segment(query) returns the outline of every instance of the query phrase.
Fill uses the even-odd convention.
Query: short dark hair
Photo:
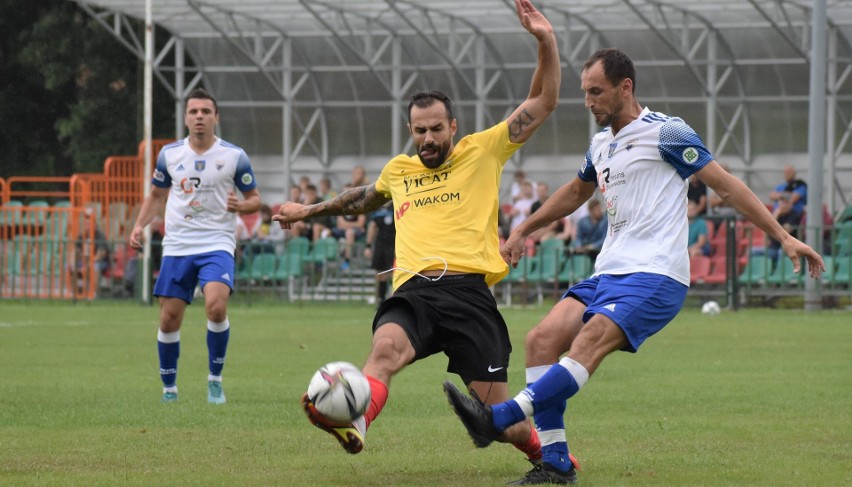
[[[584,65],[584,70],[588,69],[598,61],[602,61],[605,78],[614,86],[626,79],[631,79],[633,88],[632,90],[635,94],[636,80],[636,71],[633,63],[626,53],[614,48],[605,48],[597,51],[590,56]]]
[[[425,108],[430,106],[438,100],[444,104],[446,111],[448,120],[452,121],[454,118],[452,110],[452,102],[449,97],[442,92],[437,90],[427,91],[419,90],[412,94],[408,108],[408,121],[411,122],[411,111],[413,106],[416,106],[420,108]]]
[[[207,99],[211,100],[214,106],[214,113],[218,113],[218,105],[214,97],[208,92],[202,88],[196,88],[190,92],[186,99],[187,104],[190,99]]]

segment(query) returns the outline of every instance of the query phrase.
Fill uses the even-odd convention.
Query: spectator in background
[[[336,238],[345,240],[344,253],[344,259],[341,265],[341,270],[345,271],[349,269],[356,240],[364,238],[367,218],[365,214],[352,215],[350,214],[345,214],[336,216],[336,227],[332,229],[332,235]],[[347,185],[345,189],[349,189],[353,186]]]
[[[698,210],[698,206],[694,201],[689,200],[687,206],[687,215],[689,224],[688,229],[688,251],[690,258],[697,256],[710,256],[710,249],[708,224],[703,216],[699,215]]]
[[[236,248],[235,261],[237,266],[241,269],[246,257],[252,254],[251,244],[257,232],[258,227],[260,223],[260,217],[250,220],[251,229],[241,214],[236,219],[235,235],[236,243]]]
[[[360,165],[356,165],[352,170],[351,175],[351,180],[348,187],[358,187],[366,185],[370,182],[368,180],[366,177],[366,172],[364,167]]]
[[[604,216],[604,212],[600,200],[594,198],[589,200],[587,204],[588,210],[588,215],[581,219],[578,225],[572,253],[579,254],[584,254],[590,256],[594,261],[601,250],[606,236],[608,225],[608,221]]]
[[[387,297],[388,282],[392,276],[392,272],[383,272],[389,270],[394,266],[395,248],[395,227],[392,200],[388,202],[374,212],[370,213],[364,253],[364,257],[370,260],[372,269],[377,270],[376,283],[376,304],[381,305]]]
[[[320,197],[323,201],[327,201],[331,199],[338,194],[334,191],[333,191],[330,178],[328,177],[322,177],[319,182],[318,193]]]
[[[272,221],[273,211],[267,204],[262,204],[259,212],[260,216],[258,219],[257,229],[253,236],[252,248],[254,254],[265,253],[275,253],[280,244],[283,243],[285,237],[283,229]]]
[[[307,238],[313,242],[330,234],[332,226],[331,217],[321,216],[319,217],[313,217],[302,222],[304,225],[301,231],[301,235]],[[310,184],[306,186],[303,195],[303,201],[307,204],[315,204],[323,201],[319,195],[316,186]]]
[[[78,294],[84,294],[89,283],[97,288],[101,277],[107,274],[111,265],[109,246],[106,238],[97,226],[94,215],[88,209],[84,219],[84,224],[76,243],[73,258],[73,264]],[[94,273],[90,274],[91,269]]]
[[[689,184],[687,194],[687,200],[695,202],[698,214],[704,216],[707,212],[707,187],[700,179],[693,175],[688,178]]]
[[[510,195],[512,203],[521,197],[521,187],[523,183],[527,181],[525,172],[519,169],[513,174],[513,179],[510,190]]]
[[[303,193],[304,193],[307,187],[311,184],[312,184],[309,176],[305,175],[304,175],[300,177],[299,182],[299,187]]]
[[[800,223],[805,210],[805,206],[807,202],[807,185],[803,180],[795,178],[797,174],[795,168],[791,165],[786,165],[783,170],[784,182],[778,185],[770,194],[770,199],[773,204],[773,215],[780,224],[790,233],[795,236],[796,230]]]
[[[528,181],[523,181],[520,185],[521,190],[518,198],[513,203],[510,215],[511,220],[510,227],[510,231],[512,230],[522,223],[531,213],[532,206],[536,201],[532,184]]]
[[[538,230],[531,235],[532,240],[537,243],[546,240],[554,238],[562,233],[564,229],[564,219],[560,220],[557,220],[546,226]],[[548,183],[543,182],[538,182],[536,185],[536,192],[537,200],[531,205],[530,214],[533,214],[539,208],[550,195]]]
[[[794,167],[788,164],[784,166],[783,171],[784,182],[778,185],[770,194],[769,198],[773,205],[772,214],[787,232],[794,236],[798,235],[798,228],[802,220],[807,200],[807,185],[803,180],[795,178],[797,174]],[[768,253],[773,260],[777,258],[780,248],[780,244],[777,240],[769,238]]]

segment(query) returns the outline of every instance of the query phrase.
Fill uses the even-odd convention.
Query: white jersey
[[[595,275],[606,274],[617,275],[644,272],[666,275],[688,286],[690,281],[690,271],[687,247],[688,235],[687,204],[687,178],[714,159],[693,129],[680,119],[653,112],[645,108],[638,118],[623,128],[614,137],[610,126],[594,136],[578,177],[587,182],[596,181],[603,198],[609,226],[604,244],[595,264]]]
[[[202,154],[194,153],[187,138],[162,147],[151,182],[157,187],[170,189],[165,212],[165,235],[163,241],[163,256],[181,256],[199,254],[222,250],[234,255],[235,243],[236,214],[227,211],[228,193],[236,188],[243,192],[254,189],[256,184],[248,157],[242,149],[218,138],[209,150]]]

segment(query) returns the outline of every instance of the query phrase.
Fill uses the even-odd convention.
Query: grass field
[[[232,337],[224,377],[228,403],[219,407],[206,404],[206,354],[203,306],[190,306],[183,330],[179,372],[180,402],[162,405],[156,355],[156,308],[121,303],[2,303],[0,314],[0,485],[146,485],[377,486],[502,485],[528,470],[521,454],[506,444],[475,450],[441,393],[441,382],[448,378],[444,356],[433,357],[406,369],[394,380],[388,405],[370,430],[365,451],[357,456],[345,455],[333,439],[307,423],[297,403],[316,367],[333,359],[362,363],[368,349],[373,308],[363,305],[234,304],[231,309]],[[852,314],[845,312],[806,313],[792,310],[749,310],[709,317],[688,309],[637,354],[613,354],[569,406],[567,421],[570,445],[583,464],[579,482],[585,486],[638,485],[685,486],[746,485],[852,486]],[[523,386],[523,336],[547,308],[505,309],[516,349],[509,380],[515,392]]]

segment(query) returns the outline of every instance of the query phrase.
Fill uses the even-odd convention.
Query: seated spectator
[[[687,208],[687,215],[689,223],[688,230],[688,251],[690,258],[697,256],[709,256],[711,250],[709,240],[709,235],[707,223],[704,217],[699,214],[699,206],[695,201],[689,200]]]
[[[319,182],[318,192],[320,197],[323,201],[327,201],[331,199],[337,195],[337,192],[332,189],[331,181],[329,177],[322,177]]]
[[[773,205],[772,214],[776,219],[791,235],[796,236],[804,213],[807,200],[807,184],[802,180],[796,178],[796,169],[791,165],[786,165],[783,170],[785,181],[777,186],[770,194],[769,198]],[[768,254],[773,260],[777,258],[781,243],[773,239],[769,239]]]
[[[510,195],[512,203],[518,200],[521,196],[521,187],[523,183],[527,181],[525,171],[518,169],[514,174],[510,189]]]
[[[587,202],[588,210],[588,215],[582,218],[579,222],[577,229],[576,237],[572,249],[573,253],[589,255],[594,260],[600,252],[605,239],[608,228],[608,221],[605,217],[603,208],[599,199],[592,199]]]
[[[258,222],[257,229],[252,238],[252,248],[254,254],[267,253],[275,253],[281,247],[280,243],[284,242],[284,231],[278,224],[274,224],[272,220],[273,213],[269,205],[263,204],[259,210],[260,216]]]
[[[376,283],[376,304],[380,305],[387,298],[388,284],[392,276],[392,272],[383,272],[392,269],[395,256],[395,226],[392,200],[370,214],[364,253],[364,257],[370,260],[372,269],[377,270]]]
[[[530,236],[533,241],[537,243],[542,241],[561,237],[565,230],[564,226],[567,219],[555,220],[545,227],[539,229]],[[536,183],[536,194],[537,198],[531,207],[530,214],[535,213],[547,199],[550,196],[548,183],[543,182]]]
[[[72,258],[73,271],[77,286],[77,294],[84,294],[90,284],[96,289],[101,277],[106,275],[110,268],[111,262],[109,244],[104,235],[97,226],[95,219],[91,213],[87,213],[84,218],[83,225],[76,241]],[[94,275],[90,274],[90,269],[94,271]]]
[[[316,216],[298,223],[304,224],[299,226],[300,230],[300,235],[314,241],[329,235],[332,225],[330,216]],[[322,202],[318,194],[316,186],[310,184],[305,187],[303,198],[304,204],[308,205]]]
[[[366,177],[366,172],[364,167],[360,165],[356,165],[352,170],[351,175],[351,181],[348,183],[350,187],[358,187],[366,185],[370,183]]]
[[[341,269],[345,270],[349,269],[353,250],[356,240],[363,238],[365,234],[366,218],[366,214],[359,214],[357,215],[341,215],[336,217],[336,227],[332,229],[332,235],[336,238],[341,239],[345,239],[344,256],[344,260],[341,265]],[[348,190],[350,185],[346,185]]]
[[[796,170],[790,165],[786,165],[783,170],[784,177],[785,181],[777,186],[770,194],[770,199],[773,204],[773,215],[790,233],[795,235],[796,228],[800,224],[807,200],[807,184],[802,180],[796,178]]]
[[[707,186],[696,176],[694,175],[688,178],[689,183],[687,195],[687,200],[695,202],[697,209],[697,215],[706,215],[707,211]]]
[[[519,225],[531,214],[532,206],[536,200],[533,190],[532,184],[528,181],[524,181],[520,185],[521,190],[519,196],[512,205],[512,209],[509,215],[511,219],[510,227],[510,231],[515,229]]]
[[[303,194],[308,186],[308,185],[312,184],[309,176],[305,175],[304,175],[300,177],[298,185],[302,192]]]

